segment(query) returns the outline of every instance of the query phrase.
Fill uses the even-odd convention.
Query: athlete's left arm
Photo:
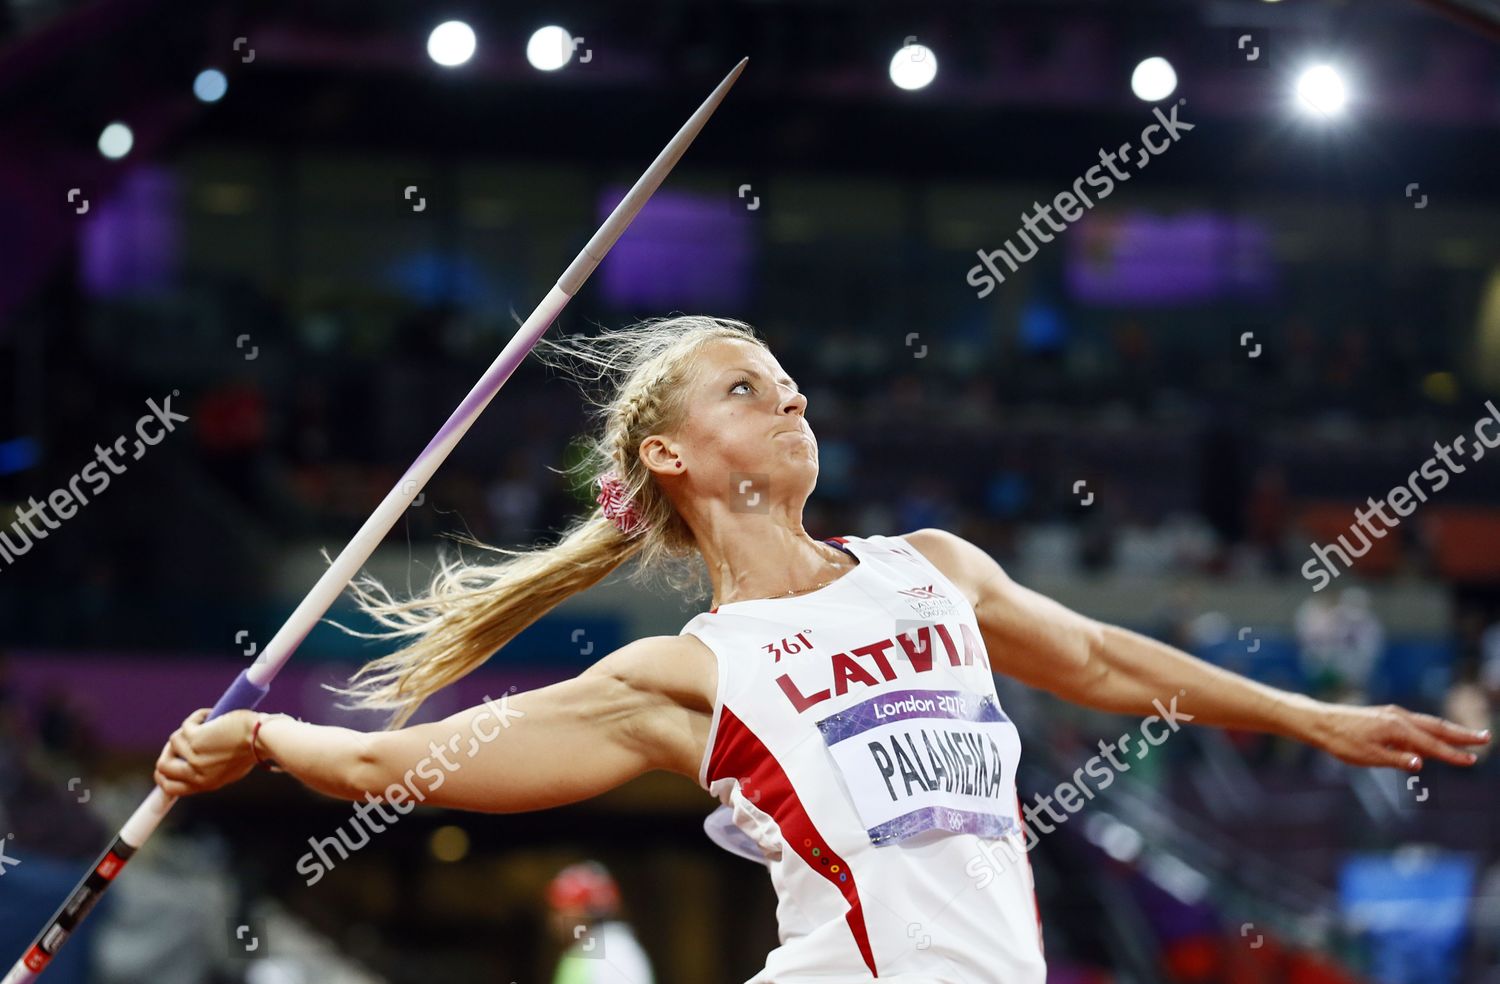
[[[1149,715],[1176,707],[1176,720],[1286,735],[1324,749],[1349,764],[1419,769],[1423,757],[1435,757],[1458,766],[1473,764],[1472,754],[1453,746],[1486,744],[1490,736],[1431,715],[1415,713],[1395,704],[1373,707],[1332,704],[1256,682],[1133,631],[1085,616],[1013,581],[989,554],[958,536],[939,529],[921,529],[903,536],[965,594],[976,614],[992,669],[1081,705],[1118,713]]]

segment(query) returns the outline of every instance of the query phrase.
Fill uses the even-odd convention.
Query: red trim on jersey
[[[846,918],[858,948],[872,976],[878,977],[854,876],[844,859],[832,851],[809,817],[793,785],[781,765],[761,741],[728,707],[722,707],[707,776],[709,785],[718,778],[736,778],[751,801],[774,818],[780,827],[786,845],[841,892],[849,906]]]

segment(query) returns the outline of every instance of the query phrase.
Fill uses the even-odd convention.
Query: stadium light
[[[554,25],[541,27],[531,35],[526,50],[528,62],[535,68],[542,71],[554,71],[561,68],[572,60],[576,44],[570,32],[562,27]]]
[[[937,61],[934,53],[926,46],[909,39],[908,43],[895,54],[890,62],[889,73],[891,81],[897,86],[908,91],[922,89],[932,82],[937,72]]]
[[[129,126],[120,122],[112,122],[103,129],[98,140],[98,150],[106,157],[113,160],[117,160],[127,156],[133,146],[133,133]]]
[[[1171,63],[1162,57],[1153,56],[1142,60],[1135,68],[1131,78],[1132,91],[1141,100],[1151,102],[1162,100],[1174,92],[1177,84],[1177,75]]]
[[[217,69],[210,68],[202,71],[196,76],[193,85],[193,93],[202,103],[213,103],[219,101],[227,93],[227,79],[223,72]]]
[[[1320,64],[1304,70],[1297,80],[1296,91],[1299,105],[1306,110],[1329,118],[1341,114],[1347,102],[1347,88],[1342,75],[1328,64]]]
[[[427,49],[429,56],[438,64],[449,68],[461,66],[469,61],[475,52],[477,44],[475,33],[468,24],[456,20],[442,23],[433,29],[428,38]]]

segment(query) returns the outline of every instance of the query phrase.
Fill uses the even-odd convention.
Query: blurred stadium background
[[[1320,593],[1299,571],[1321,545],[1500,400],[1500,74],[1494,5],[1378,2],[693,2],[476,4],[6,0],[0,19],[0,532],[168,396],[188,419],[0,575],[0,844],[0,965],[9,966],[148,787],[152,759],[181,717],[215,697],[271,634],[423,445],[661,144],[741,55],[748,70],[675,173],[552,331],[577,333],[683,310],[751,321],[808,393],[823,469],[805,524],[817,537],[947,527],[986,548],[1019,580],[1085,613],[1147,632],[1261,680],[1335,699],[1398,703],[1487,727],[1500,689],[1500,469],[1474,462]],[[544,889],[559,867],[586,857],[610,866],[659,981],[731,984],[752,975],[775,943],[774,897],[761,869],[714,847],[701,830],[712,801],[683,780],[651,776],[584,805],[533,816],[415,812],[311,887],[293,865],[350,810],[265,774],[180,807],[46,977],[65,982],[548,981],[561,946],[546,929]],[[1187,728],[1032,851],[1052,979],[1059,982],[1500,982],[1500,804],[1493,756],[1466,771],[1429,763],[1418,777],[1354,770],[1283,739]],[[438,474],[369,567],[393,585],[424,584],[445,530],[511,546],[538,541],[591,501],[556,472],[572,460],[584,404],[569,383],[528,362]],[[612,580],[551,613],[427,714],[571,675],[629,638],[676,630],[707,601],[651,595]],[[1173,103],[1193,128],[981,300],[965,273],[1047,201]],[[998,681],[1023,734],[1022,799],[1050,790],[1132,723]],[[325,625],[308,638],[265,706],[322,722],[351,721],[322,690],[375,651]],[[1307,112],[1296,94],[1303,70],[1322,62],[1341,72],[1348,105]],[[427,50],[434,27],[457,17],[473,27],[477,51],[447,68]],[[1131,91],[1136,65],[1150,56],[1171,62],[1177,88],[1149,103]],[[534,47],[528,62],[528,38],[548,24],[572,34]]]

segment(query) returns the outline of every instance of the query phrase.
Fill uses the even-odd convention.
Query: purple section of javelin
[[[1005,722],[1009,720],[992,697],[961,691],[900,690],[873,697],[819,721],[818,726],[829,746],[881,725],[916,718],[957,720],[971,722]],[[887,714],[877,714],[879,705],[908,700],[931,702],[929,708],[903,708]],[[938,697],[955,697],[963,699],[969,706],[967,713],[961,714],[940,705]]]
[[[265,697],[269,691],[269,684],[258,685],[248,680],[249,669],[241,672],[232,685],[224,693],[212,709],[210,719],[216,718],[230,711],[240,709],[254,709]]]

